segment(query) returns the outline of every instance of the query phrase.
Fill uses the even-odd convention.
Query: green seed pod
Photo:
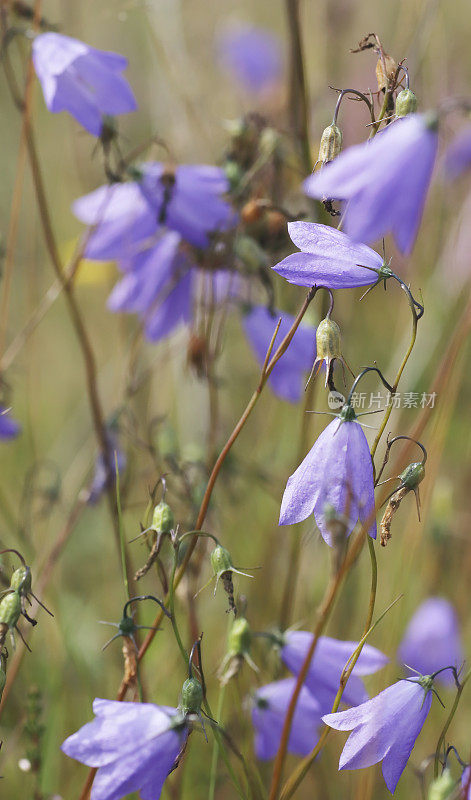
[[[7,624],[9,629],[15,628],[21,613],[21,598],[19,592],[16,590],[4,596],[0,602],[0,623]]]
[[[342,145],[342,132],[334,123],[324,129],[321,139],[318,158],[318,162],[324,165],[325,164],[330,162],[340,153]]]
[[[322,359],[329,363],[332,359],[341,357],[341,338],[340,329],[336,322],[327,317],[318,324],[316,335],[317,358]]]
[[[424,478],[425,474],[425,469],[422,462],[415,462],[408,465],[404,471],[399,476],[402,484],[409,489],[414,490],[421,482]]]
[[[198,714],[200,711],[203,698],[203,692],[202,687],[198,680],[192,677],[186,680],[183,685],[181,695],[181,705],[182,709],[185,714]]]
[[[241,235],[236,238],[234,249],[236,255],[250,271],[256,271],[268,265],[268,259],[266,253],[252,237]]]
[[[446,767],[441,776],[435,779],[430,785],[428,795],[428,800],[447,800],[451,797],[453,792],[456,787],[457,783],[453,778],[449,769]]]
[[[243,616],[235,619],[230,630],[228,638],[228,653],[235,655],[243,655],[249,652],[251,643],[251,631],[247,620]]]
[[[23,596],[28,595],[31,591],[31,585],[32,581],[30,568],[22,565],[13,572],[10,583],[10,588],[19,591]]]
[[[169,533],[173,530],[175,523],[174,515],[169,505],[162,500],[155,506],[153,516],[151,528],[160,533]]]
[[[409,89],[403,89],[398,94],[396,98],[395,111],[397,117],[404,117],[411,113],[416,112],[418,104],[415,94]]]
[[[210,559],[215,577],[233,569],[233,563],[229,551],[221,545],[217,545],[211,553],[210,555]]]

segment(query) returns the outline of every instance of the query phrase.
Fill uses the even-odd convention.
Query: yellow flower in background
[[[99,284],[103,284],[108,282],[115,277],[115,263],[111,261],[95,261],[83,258],[78,266],[74,281],[75,285]],[[60,247],[60,252],[62,263],[66,266],[70,263],[76,252],[79,245],[79,237],[74,237],[62,243]]]

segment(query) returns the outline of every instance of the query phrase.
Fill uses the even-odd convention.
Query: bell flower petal
[[[366,245],[357,243],[344,233],[332,227],[316,223],[300,222],[290,222],[287,227],[291,239],[301,252],[290,255],[274,266],[273,269],[290,283],[303,286],[325,286],[332,289],[351,288],[373,284],[379,279],[376,271],[384,264],[380,255]],[[361,267],[369,267],[372,269],[365,269]]]
[[[373,698],[358,706],[345,711],[328,714],[322,717],[325,724],[337,730],[352,731],[340,756],[339,769],[356,769],[371,766],[383,760],[382,773],[388,788],[393,794],[431,707],[432,691],[422,686],[418,679],[398,681]]]

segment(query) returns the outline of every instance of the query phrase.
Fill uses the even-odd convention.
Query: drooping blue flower
[[[85,255],[88,259],[101,260],[110,260],[119,259],[125,261],[135,257],[136,250],[141,242],[150,243],[151,237],[155,235],[158,227],[156,212],[150,207],[135,181],[102,186],[90,193],[75,200],[72,207],[74,215],[82,222],[90,226],[95,226],[86,242]]]
[[[348,660],[358,646],[358,642],[343,641],[324,636],[320,636],[305,681],[306,687],[316,699],[324,712],[330,710],[338,690],[341,674]],[[381,652],[370,645],[365,644],[344,690],[342,701],[350,705],[357,705],[367,700],[369,696],[360,677],[375,673],[386,665],[388,658]],[[313,634],[307,631],[289,630],[282,634],[282,642],[280,652],[282,661],[293,674],[298,675],[313,639]]]
[[[188,735],[188,727],[184,718],[177,708],[155,705],[147,703],[123,702],[95,699],[92,707],[96,718],[65,740],[61,748],[66,755],[94,768],[98,768],[91,794],[91,800],[117,800],[139,790],[142,800],[158,800],[164,783],[185,743]]]
[[[373,467],[367,440],[351,406],[346,404],[338,417],[326,427],[293,475],[288,479],[281,505],[279,525],[287,525],[303,521],[313,513],[318,527],[325,541],[332,547],[333,542],[326,511],[333,508],[337,515],[345,518],[346,536],[350,535],[358,519],[368,526],[368,534],[376,539],[376,529]]]
[[[444,164],[444,172],[446,180],[454,180],[471,167],[471,125],[467,125],[458,133],[447,150],[445,155]]]
[[[261,760],[269,760],[275,757],[279,746],[285,717],[295,688],[296,678],[288,678],[268,684],[257,689],[254,694],[252,708],[252,722],[255,729],[255,750],[257,758]],[[313,748],[317,742],[323,709],[314,696],[303,686],[298,698],[288,743],[288,752],[303,756],[307,755]]]
[[[378,272],[384,264],[381,256],[366,245],[357,243],[344,233],[330,226],[314,223],[298,221],[288,223],[288,232],[292,241],[302,251],[288,256],[272,268],[292,284],[309,287],[316,285],[334,289],[359,287],[375,283],[378,279]]]
[[[223,28],[217,35],[216,44],[218,60],[229,73],[240,85],[246,91],[257,94],[273,89],[281,80],[283,68],[283,62],[280,39],[266,29],[242,24],[232,24]]]
[[[288,348],[271,373],[269,380],[272,389],[276,395],[290,402],[298,402],[302,394],[305,374],[310,370],[315,358],[315,330],[307,326],[300,325],[297,330]],[[272,336],[280,316],[282,320],[272,351],[272,356],[294,322],[294,317],[288,313],[275,311],[273,316],[265,306],[253,306],[243,317],[242,321],[245,333],[259,363],[262,368]]]
[[[322,719],[329,727],[342,731],[352,731],[340,756],[339,769],[357,769],[371,766],[381,761],[384,780],[390,792],[394,792],[431,707],[432,699],[432,680],[428,676],[424,678],[416,678],[398,681],[370,700],[358,706],[345,711],[325,715]]]
[[[374,242],[391,231],[400,251],[407,254],[411,251],[416,238],[435,161],[438,145],[438,137],[435,118],[421,114],[411,114],[390,125],[372,140],[349,148],[319,171],[311,175],[304,183],[305,193],[314,198],[329,198],[347,201],[344,220],[344,231],[352,238],[360,242]]]
[[[176,231],[183,239],[197,247],[207,247],[211,233],[225,230],[235,223],[235,215],[229,204],[220,196],[228,190],[228,181],[220,168],[203,165],[182,165],[169,172],[163,164],[150,162],[139,166],[139,180],[103,186],[76,200],[73,205],[73,212],[78,219],[88,225],[96,226],[87,240],[85,255],[89,258],[99,260],[119,259],[123,260],[135,257],[136,246],[143,242],[144,248],[152,244],[151,240],[161,227]]]
[[[95,49],[80,41],[54,32],[49,32],[36,35],[32,48],[32,56],[35,69],[43,90],[45,101],[49,110],[53,112],[68,111],[88,132],[99,137],[102,131],[104,115],[116,115],[134,111],[137,106],[133,93],[128,83],[121,73],[127,67],[127,59],[120,55]]]
[[[10,409],[0,405],[0,440],[10,440],[15,438],[21,433],[21,425],[14,419],[10,415]]]
[[[445,667],[453,666],[459,669],[464,659],[460,638],[458,621],[456,613],[452,605],[446,599],[439,597],[431,597],[424,601],[418,608],[410,621],[398,651],[399,658],[402,663],[422,674],[431,674]],[[452,684],[454,680],[451,670],[446,670],[437,675],[436,679],[448,685]]]
[[[207,247],[211,233],[228,229],[236,223],[236,216],[229,203],[221,197],[229,190],[229,182],[223,170],[219,167],[204,165],[180,165],[173,169],[168,168],[162,163],[148,162],[139,166],[142,176],[139,182],[139,186],[150,207],[155,211],[158,222],[179,233],[186,241],[197,247]]]
[[[181,324],[189,324],[192,314],[193,283],[194,275],[190,270],[172,286],[168,288],[168,293],[155,309],[150,309],[145,316],[145,334],[148,341],[156,342],[168,336]]]

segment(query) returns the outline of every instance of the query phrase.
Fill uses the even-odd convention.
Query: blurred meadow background
[[[42,235],[29,166],[21,142],[21,118],[2,79],[0,86],[2,133],[1,229],[4,246],[14,213],[19,225],[11,258],[11,286],[2,308],[0,366],[14,416],[23,426],[19,438],[0,444],[0,544],[19,549],[33,569],[33,590],[55,615],[39,610],[36,629],[21,623],[33,653],[9,649],[9,678],[0,709],[0,793],[11,798],[79,798],[88,769],[65,757],[58,748],[63,739],[90,719],[93,697],[115,698],[124,671],[120,640],[100,651],[114,631],[97,620],[119,621],[125,599],[121,563],[105,496],[93,507],[83,502],[98,451],[85,390],[83,361],[62,294],[48,303],[56,284]],[[388,240],[387,258],[426,306],[416,345],[401,382],[402,392],[438,392],[434,408],[394,409],[386,431],[418,436],[429,450],[420,524],[412,497],[407,498],[394,520],[389,547],[378,548],[377,614],[402,594],[369,641],[392,659],[385,669],[365,680],[372,695],[402,675],[394,654],[416,606],[431,594],[447,597],[457,609],[467,660],[471,657],[469,602],[471,567],[469,486],[471,481],[469,301],[471,208],[469,177],[445,186],[439,163],[413,256],[405,260]],[[222,164],[228,147],[228,123],[255,109],[289,142],[289,36],[283,0],[235,2],[228,0],[101,0],[43,2],[41,13],[63,32],[96,47],[120,52],[130,60],[127,75],[138,101],[138,112],[120,118],[119,131],[124,152],[155,134],[166,143],[176,162]],[[107,420],[118,412],[119,441],[128,458],[121,480],[124,537],[127,543],[145,526],[149,494],[161,474],[167,473],[167,499],[183,529],[192,530],[210,468],[258,383],[260,368],[241,329],[240,312],[228,312],[213,384],[197,373],[188,354],[189,330],[183,326],[169,340],[153,345],[142,338],[136,316],[110,313],[105,302],[119,275],[116,265],[83,260],[73,282],[97,361],[99,393]],[[246,596],[248,618],[254,631],[294,624],[311,631],[330,567],[330,553],[310,520],[294,527],[278,527],[279,504],[286,481],[325,425],[325,418],[305,413],[305,398],[295,405],[277,398],[268,385],[223,467],[204,528],[218,536],[240,568],[258,567],[252,580],[236,577],[236,594]],[[376,89],[374,53],[349,53],[368,32],[375,31],[396,61],[405,58],[421,111],[450,94],[469,95],[471,83],[470,31],[471,9],[468,0],[400,0],[379,3],[368,0],[306,0],[300,4],[313,162],[323,128],[330,122],[338,88]],[[83,229],[70,210],[72,201],[104,183],[102,159],[95,142],[68,114],[49,114],[36,80],[32,90],[32,118],[54,229],[64,263],[72,256]],[[385,294],[380,286],[359,304],[360,290],[336,292],[335,317],[342,330],[343,353],[355,373],[375,360],[387,377],[395,374],[410,336],[410,311],[401,290],[390,283]],[[217,669],[224,657],[228,618],[224,593],[210,586],[193,601],[192,596],[212,575],[204,540],[177,592],[176,609],[187,646],[195,629],[204,631],[203,656],[210,703],[217,706]],[[217,32],[233,20],[267,28],[281,40],[284,75],[270,95],[256,100],[238,86],[216,58]],[[298,798],[380,800],[389,796],[378,766],[364,771],[336,772],[343,735],[334,733],[297,794]],[[227,688],[222,721],[242,752],[251,752],[251,725],[243,700],[252,688],[284,674],[263,641],[251,649],[261,674],[246,668]],[[145,698],[161,704],[176,705],[185,674],[169,623],[164,623],[141,665]],[[326,634],[355,641],[361,636],[368,603],[370,566],[366,547],[340,592]],[[206,798],[213,742],[194,734],[184,761],[164,786],[164,798]],[[436,701],[395,794],[398,800],[421,797],[420,765],[434,750],[446,713]],[[289,190],[284,202],[295,215],[312,211],[300,188],[305,172],[288,144]],[[345,101],[340,115],[345,147],[365,139],[365,112],[357,103]],[[468,686],[448,736],[469,761],[471,696]],[[277,307],[295,314],[306,293],[272,274]],[[144,564],[149,552],[143,539],[126,546],[134,571]],[[21,82],[29,46],[22,40],[12,47],[12,62]],[[163,594],[155,567],[139,582],[137,593]],[[328,410],[322,374],[311,392],[309,409]],[[236,797],[220,762],[215,797]],[[399,471],[417,455],[413,447],[406,453],[398,447],[389,465]],[[321,301],[317,296],[306,317],[314,327],[321,318]],[[139,621],[150,626],[155,613],[150,602],[139,608]],[[459,125],[452,115],[441,134],[445,142]],[[364,391],[379,391],[375,377],[364,379]],[[449,709],[453,691],[440,689],[442,700]],[[148,149],[151,158],[166,158],[159,146]],[[270,763],[261,765],[261,776],[269,783]],[[0,295],[4,297],[7,272],[3,268]],[[4,556],[5,575],[16,561]],[[164,548],[162,559],[170,567],[170,552]],[[291,252],[288,240],[280,253]]]

